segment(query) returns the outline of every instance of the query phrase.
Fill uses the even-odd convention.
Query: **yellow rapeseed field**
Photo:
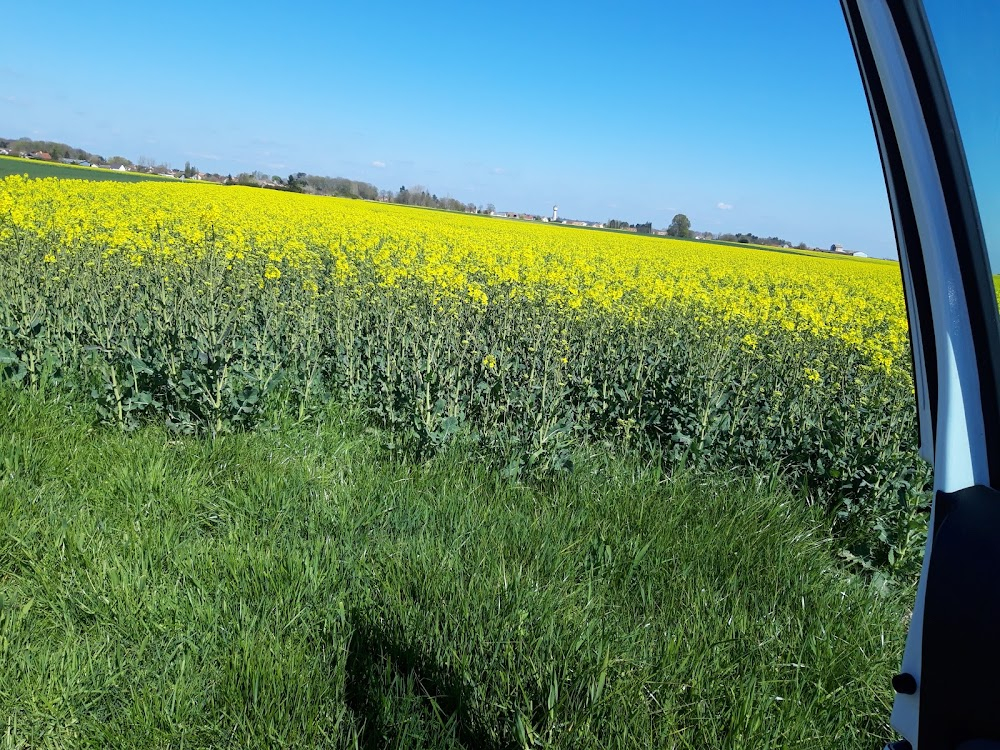
[[[892,561],[912,546],[915,512],[927,475],[918,458],[904,305],[898,266],[891,262],[738,247],[556,226],[242,187],[156,182],[132,184],[10,177],[0,182],[0,379],[30,388],[66,388],[93,402],[101,421],[129,429],[156,422],[175,432],[213,435],[252,427],[274,412],[305,421],[335,401],[383,428],[391,447],[428,455],[458,441],[512,475],[546,476],[571,469],[580,450],[627,450],[667,465],[776,473],[836,514],[837,533],[860,558]]]
[[[56,266],[70,253],[119,255],[138,266],[153,257],[187,264],[211,247],[224,251],[230,263],[263,267],[264,281],[279,283],[283,269],[294,268],[307,278],[324,257],[334,259],[337,274],[346,281],[362,264],[376,269],[382,283],[390,286],[409,279],[430,286],[443,299],[483,306],[507,304],[512,297],[539,302],[558,309],[641,318],[651,309],[668,306],[686,309],[706,326],[728,325],[735,320],[760,326],[760,336],[775,328],[840,339],[888,371],[906,365],[907,332],[898,265],[890,262],[806,254],[773,252],[622,233],[601,232],[247,188],[153,182],[132,184],[10,177],[0,183],[0,243],[18,234],[39,240],[51,248],[45,259]],[[756,335],[747,336],[746,346],[756,346]]]

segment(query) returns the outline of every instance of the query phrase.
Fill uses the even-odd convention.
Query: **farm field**
[[[31,178],[51,178],[99,181],[132,182],[171,179],[155,175],[136,173],[121,173],[108,170],[12,157],[0,156],[0,179],[13,175],[27,175]]]
[[[0,352],[8,378],[32,387],[76,388],[94,398],[103,420],[128,428],[159,421],[179,433],[217,434],[253,426],[265,409],[280,403],[301,417],[331,398],[360,409],[392,435],[395,448],[426,457],[458,440],[514,477],[538,477],[571,469],[571,453],[580,444],[624,446],[664,465],[781,473],[788,484],[828,510],[847,557],[877,564],[913,564],[926,471],[915,456],[915,423],[906,326],[898,266],[892,262],[772,253],[682,241],[593,232],[272,191],[152,182],[130,185],[63,180],[27,180],[14,176],[0,183]]]
[[[103,744],[467,747],[783,746],[801,742],[864,748],[888,735],[889,678],[901,645],[907,584],[919,561],[927,471],[917,457],[905,316],[897,264],[597,232],[243,188],[152,182],[122,184],[13,177],[0,181],[0,354],[4,468],[0,488],[12,553],[0,559],[3,647],[40,642],[0,688],[29,747],[100,736]]]

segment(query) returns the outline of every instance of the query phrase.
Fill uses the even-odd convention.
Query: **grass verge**
[[[836,567],[818,517],[775,484],[726,476],[665,478],[652,468],[601,456],[583,457],[576,472],[545,487],[517,485],[454,449],[424,465],[393,460],[381,449],[382,437],[331,410],[319,427],[278,423],[212,441],[176,438],[154,427],[129,435],[93,427],[93,414],[77,402],[0,390],[0,721],[2,748],[193,747],[603,748],[808,747],[869,748],[887,739],[891,676],[901,653],[907,592],[880,591]]]

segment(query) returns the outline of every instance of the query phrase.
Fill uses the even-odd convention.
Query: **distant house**
[[[863,258],[867,258],[869,257],[866,253],[859,251],[851,253],[853,257]]]
[[[10,154],[9,150],[4,148],[0,148],[0,155],[2,155],[6,156]]]
[[[833,244],[830,248],[830,252],[843,254],[845,252],[842,245],[838,244]]]
[[[28,158],[39,160],[52,161],[52,156],[48,152],[40,151],[28,153]]]

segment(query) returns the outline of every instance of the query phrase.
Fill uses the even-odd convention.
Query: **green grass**
[[[13,175],[27,175],[31,178],[43,178],[52,177],[64,179],[79,179],[101,181],[140,182],[138,181],[175,179],[158,175],[112,171],[112,170],[28,159],[0,156],[0,179]]]
[[[382,450],[383,436],[331,410],[317,427],[280,422],[217,440],[177,439],[154,427],[128,435],[93,427],[93,414],[77,402],[0,390],[0,707],[0,748],[254,747],[575,748],[875,747],[889,738],[890,677],[899,660],[908,592],[884,591],[839,571],[820,532],[821,519],[773,484],[728,476],[664,478],[655,469],[612,457],[581,456],[578,471],[547,486],[516,485],[455,450],[423,465],[393,459]]]

